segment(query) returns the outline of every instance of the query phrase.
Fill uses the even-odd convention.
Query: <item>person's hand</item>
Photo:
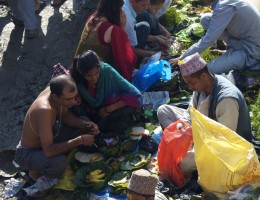
[[[162,46],[165,48],[168,48],[168,38],[162,35],[157,35],[159,36],[154,36],[156,37],[156,41]]]
[[[81,127],[82,131],[87,132],[89,134],[91,134],[95,136],[96,135],[100,133],[99,129],[98,128],[97,124],[94,123],[89,121],[84,121]]]
[[[162,28],[163,36],[164,36],[168,38],[172,37],[171,36],[171,34],[165,27],[163,30]]]
[[[125,29],[126,23],[126,16],[123,10],[121,8],[120,15],[120,27],[123,29]]]
[[[161,51],[161,59],[163,59],[168,56],[169,56],[169,53],[168,52],[164,50],[165,51]]]
[[[104,108],[99,109],[98,114],[101,118],[104,118],[110,115],[110,112],[107,111],[106,107],[102,107]]]
[[[88,146],[92,146],[93,145],[95,140],[95,136],[93,135],[88,134],[84,134],[78,137],[81,137],[82,143],[82,145]]]
[[[179,57],[171,59],[168,61],[170,64],[170,65],[174,66],[178,64]]]
[[[212,53],[217,54],[223,54],[227,51],[225,50],[213,49],[209,51]]]

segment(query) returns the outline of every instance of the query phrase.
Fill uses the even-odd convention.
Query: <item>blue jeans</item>
[[[150,25],[146,22],[138,22],[140,23],[136,23],[135,28],[138,44],[136,47],[137,48],[144,49],[145,46],[147,42],[148,36],[150,33]]]
[[[8,3],[13,13],[13,15],[15,18],[24,22],[25,29],[29,30],[33,30],[37,28],[37,22],[34,9],[34,0],[8,0]]]

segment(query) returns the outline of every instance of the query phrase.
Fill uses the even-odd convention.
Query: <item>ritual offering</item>
[[[108,183],[113,189],[113,192],[116,194],[124,194],[126,193],[127,185],[128,187],[128,182],[130,177],[130,173],[125,171],[121,171],[117,173],[116,173]]]
[[[83,165],[90,162],[94,162],[99,161],[104,159],[104,156],[100,153],[90,153],[82,152],[78,151],[77,153],[76,151],[74,158],[75,156],[75,159],[80,163],[78,164],[83,164]]]
[[[84,188],[88,188],[89,191],[95,192],[99,191],[105,187],[108,181],[111,177],[113,172],[112,168],[106,164],[107,163],[103,161],[100,161],[96,162],[90,163],[85,166],[81,168],[76,172],[75,179],[75,184],[79,187]]]
[[[151,154],[147,152],[141,150],[137,152],[133,154],[132,154],[127,157],[121,162],[120,169],[123,170],[131,170],[138,169],[142,167],[147,164],[151,156]]]
[[[142,127],[134,127],[133,126],[132,131],[130,134],[130,138],[133,140],[140,140],[142,138],[142,134],[146,133],[145,132],[145,129]]]
[[[100,146],[99,150],[107,157],[114,157],[118,155],[121,151],[121,147],[119,143],[119,139],[118,137],[114,137],[112,138],[107,138],[103,140],[105,142],[103,146]]]

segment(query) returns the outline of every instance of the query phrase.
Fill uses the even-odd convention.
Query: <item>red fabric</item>
[[[107,21],[103,21],[98,28],[97,35],[98,33],[98,39],[101,45],[108,46],[112,47],[111,48],[112,57],[111,59],[112,63],[108,63],[112,66],[126,79],[130,82],[132,75],[137,60],[137,56],[136,55],[133,51],[126,33],[122,28]],[[111,40],[110,44],[105,42],[104,39],[104,35],[107,30],[110,26],[114,26],[113,27],[111,34]],[[87,27],[90,20],[95,16],[95,12],[91,17],[89,17],[87,21],[86,25]]]
[[[185,155],[186,155],[189,148],[193,142],[192,137],[192,131],[191,126],[182,120],[179,120],[169,125],[163,132],[163,135],[160,144],[158,148],[158,153],[157,157],[158,159],[158,163],[159,173],[173,182],[176,186],[180,187],[184,185],[186,178],[184,174],[179,167],[179,164]],[[184,128],[183,130],[177,130],[177,126],[178,122],[182,124]]]
[[[98,32],[98,36],[99,40],[102,45],[107,45],[104,40],[104,35],[107,30],[110,26],[114,26],[113,27],[111,34],[111,45],[110,43],[113,59],[112,57],[113,63],[109,63],[116,68],[123,77],[129,81],[130,79],[131,81],[132,74],[137,60],[137,56],[136,55],[133,51],[131,46],[127,35],[123,29],[118,26],[114,25],[109,22],[105,22],[100,25]]]
[[[104,21],[98,28],[98,38],[100,43],[105,46],[110,46],[110,44],[105,42],[104,39],[104,35],[108,28],[112,26],[113,26],[113,24],[107,21]]]
[[[117,26],[114,26],[111,36],[111,43],[114,61],[115,66],[117,66],[121,73],[128,81],[131,80],[132,74],[136,64],[137,58],[136,54],[134,53],[127,35],[125,31],[121,28]]]

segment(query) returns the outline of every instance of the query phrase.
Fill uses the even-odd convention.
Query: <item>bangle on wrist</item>
[[[81,145],[85,144],[84,143],[84,139],[81,134],[80,138],[81,136]]]

